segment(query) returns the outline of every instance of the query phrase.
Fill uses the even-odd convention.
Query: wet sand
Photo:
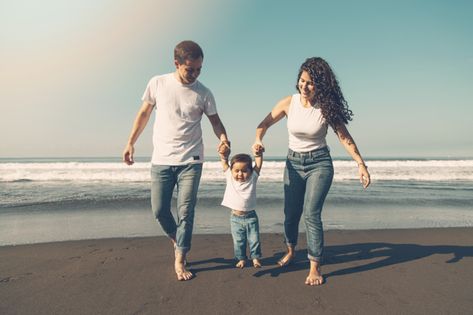
[[[324,266],[325,284],[318,287],[308,287],[304,282],[308,269],[305,248],[305,235],[301,235],[296,263],[286,268],[277,267],[276,262],[283,254],[284,247],[281,234],[262,234],[263,268],[248,267],[242,270],[234,268],[231,235],[194,235],[189,267],[195,274],[195,278],[186,282],[177,282],[173,269],[173,254],[169,241],[164,237],[89,240],[0,247],[0,314],[303,314],[469,314],[473,308],[473,228],[442,228],[438,229],[375,230],[360,231],[332,230],[325,232],[326,245]]]

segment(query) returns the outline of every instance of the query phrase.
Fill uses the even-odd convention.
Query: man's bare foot
[[[241,269],[244,268],[245,264],[245,260],[239,260],[237,264],[236,263],[236,267]]]
[[[280,267],[282,267],[290,265],[293,261],[295,257],[295,249],[291,247],[288,247],[288,251],[287,252],[277,263]]]
[[[261,261],[260,263],[259,259],[256,258],[252,260],[253,264],[254,267],[257,268],[261,268]]]
[[[186,281],[192,279],[194,275],[189,271],[185,268],[185,255],[181,254],[176,251],[175,256],[175,270],[177,277],[178,281]]]
[[[312,286],[315,286],[322,285],[324,281],[324,279],[321,273],[320,266],[320,262],[310,260],[310,269],[309,274],[306,279],[305,284]]]
[[[178,280],[181,281],[186,281],[192,279],[194,275],[189,271],[186,269],[185,268],[183,263],[175,263],[175,270],[177,277]]]
[[[173,238],[171,238],[171,242],[172,241],[175,254],[175,258],[177,254],[177,243],[175,239]],[[185,257],[183,261],[184,266],[187,266],[187,261]]]

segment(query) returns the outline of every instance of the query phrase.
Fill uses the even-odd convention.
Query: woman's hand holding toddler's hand
[[[365,189],[369,186],[371,181],[369,171],[368,173],[367,166],[364,164],[360,164],[359,166],[359,170],[360,182]]]
[[[262,154],[265,150],[264,146],[262,142],[255,142],[252,147],[253,154],[254,156],[258,156],[262,155]]]

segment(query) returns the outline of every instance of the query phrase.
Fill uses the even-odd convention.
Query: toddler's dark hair
[[[230,163],[230,169],[232,169],[235,162],[242,162],[246,164],[249,170],[253,171],[252,160],[252,159],[250,155],[241,153],[242,154],[237,154],[232,157]]]

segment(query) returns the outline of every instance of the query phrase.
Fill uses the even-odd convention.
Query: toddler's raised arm
[[[225,171],[229,168],[228,159],[230,154],[230,150],[228,150],[224,153],[220,153],[219,151],[219,154],[223,171]]]
[[[260,147],[259,150],[255,151],[254,157],[255,161],[255,165],[253,169],[253,171],[254,171],[259,175],[262,167],[263,161],[263,154],[264,150],[263,147]]]

